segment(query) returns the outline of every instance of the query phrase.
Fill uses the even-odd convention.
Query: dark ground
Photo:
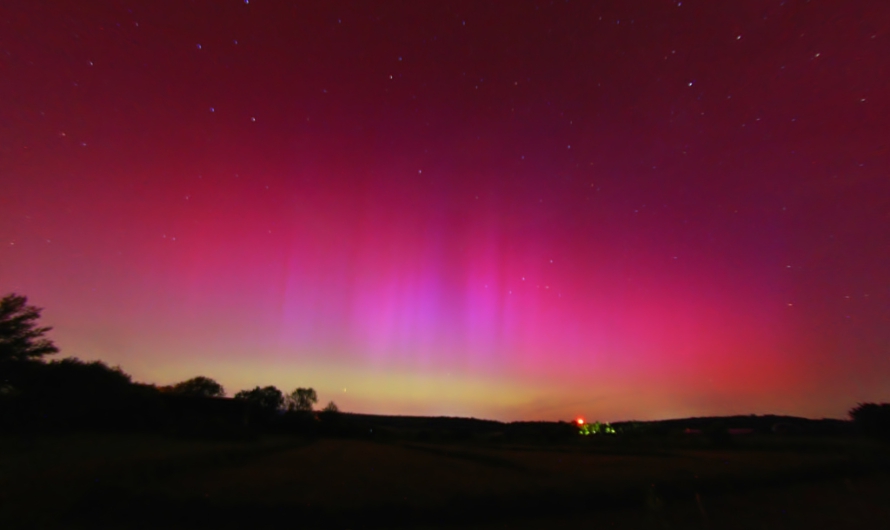
[[[281,528],[563,528],[885,528],[890,522],[890,455],[885,445],[852,436],[818,437],[762,435],[737,436],[728,447],[716,448],[692,437],[590,439],[533,443],[473,440],[441,442],[406,439],[371,440],[269,436],[242,441],[216,441],[143,434],[101,434],[19,435],[0,437],[0,528]]]

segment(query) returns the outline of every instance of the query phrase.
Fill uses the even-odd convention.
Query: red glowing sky
[[[639,419],[760,412],[839,417],[858,401],[888,400],[890,387],[890,3],[875,1],[403,2],[144,1],[54,2],[11,0],[0,8],[0,293],[18,292],[40,307],[63,354],[118,364],[138,380],[165,385],[198,374],[216,378],[231,392],[257,385],[310,386],[345,410],[380,413],[462,415],[503,419]]]

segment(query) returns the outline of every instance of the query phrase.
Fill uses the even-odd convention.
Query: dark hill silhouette
[[[837,419],[811,419],[799,417],[778,415],[736,415],[730,416],[695,417],[649,421],[625,421],[613,423],[613,427],[626,433],[636,432],[641,434],[662,435],[682,432],[688,429],[703,432],[717,424],[728,430],[749,430],[754,433],[763,434],[847,434],[852,432],[852,425],[849,421]]]

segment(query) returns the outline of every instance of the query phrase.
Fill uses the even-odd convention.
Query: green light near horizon
[[[609,424],[596,421],[592,424],[586,423],[579,426],[579,434],[586,436],[600,434],[616,434],[616,430]]]

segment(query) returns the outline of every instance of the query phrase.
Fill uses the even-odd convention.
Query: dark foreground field
[[[75,434],[51,437],[7,437],[0,439],[0,528],[356,528],[771,528],[887,528],[890,523],[890,478],[883,446],[857,439],[747,438],[726,449],[693,448],[662,442],[521,445],[473,443],[429,444],[415,442],[271,437],[242,442],[215,442],[146,435]]]

